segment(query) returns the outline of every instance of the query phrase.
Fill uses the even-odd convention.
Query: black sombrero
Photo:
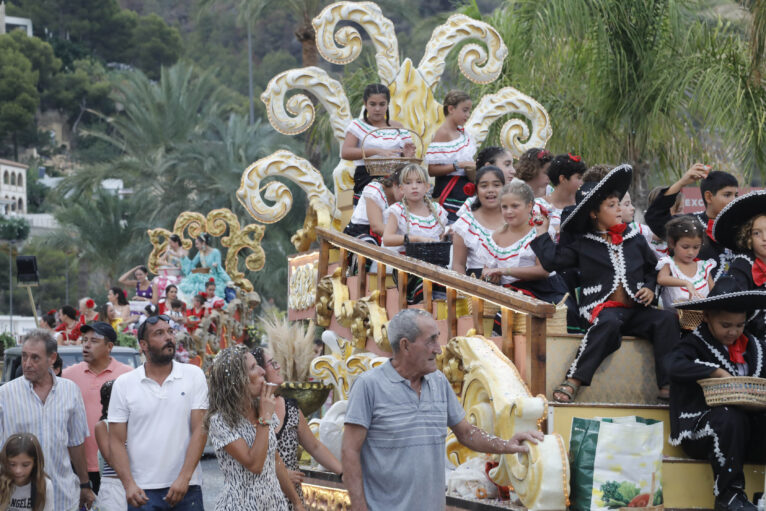
[[[589,214],[592,205],[599,204],[612,192],[618,191],[621,199],[630,187],[632,179],[632,167],[627,164],[623,164],[610,171],[601,181],[584,183],[577,191],[575,195],[576,204],[567,217],[561,222],[560,229],[573,233],[589,232],[589,225],[590,221]]]
[[[738,283],[735,278],[727,275],[718,279],[707,297],[682,303],[674,304],[674,308],[685,310],[719,310],[748,313],[754,310],[766,308],[766,291],[752,290],[744,290]]]
[[[760,190],[748,193],[735,199],[722,209],[722,210],[716,218],[712,230],[714,239],[727,248],[737,251],[742,250],[737,245],[737,236],[741,226],[753,217],[759,214],[766,214],[766,190]]]

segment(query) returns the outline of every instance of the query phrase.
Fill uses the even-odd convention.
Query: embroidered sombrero
[[[618,191],[621,199],[627,191],[630,186],[632,178],[632,167],[627,164],[623,164],[610,171],[601,181],[584,183],[577,191],[575,195],[576,204],[567,217],[561,222],[560,229],[573,233],[580,233],[589,231],[589,213],[591,209],[603,201],[611,192]]]
[[[752,290],[744,290],[739,284],[734,277],[726,275],[718,279],[707,297],[705,298],[674,304],[674,308],[685,310],[721,310],[733,312],[741,312],[748,313],[753,310],[766,308],[766,291]]]
[[[760,190],[748,193],[735,199],[722,209],[722,210],[716,218],[712,230],[714,239],[725,247],[737,251],[742,250],[737,244],[737,238],[740,228],[750,219],[759,214],[766,214],[766,190]]]

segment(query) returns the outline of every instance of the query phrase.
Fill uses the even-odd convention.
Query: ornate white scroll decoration
[[[483,96],[466,124],[466,128],[479,146],[486,138],[491,125],[501,117],[511,114],[521,115],[529,119],[531,126],[531,131],[527,122],[518,118],[512,118],[505,123],[501,130],[501,143],[517,158],[528,149],[534,147],[545,147],[552,134],[552,129],[548,113],[542,105],[532,98],[512,87],[506,87],[493,94]]]
[[[376,52],[376,59],[379,77],[385,85],[393,81],[399,68],[399,57],[398,44],[393,23],[383,15],[379,6],[372,2],[354,2],[344,1],[328,5],[313,21],[318,51],[326,60],[335,64],[345,65],[356,59],[362,52],[362,37],[356,28],[345,26],[334,32],[339,21],[352,21],[362,26],[369,35]]]
[[[291,208],[293,201],[292,194],[286,185],[273,179],[264,185],[265,178],[281,177],[294,182],[307,194],[310,206],[316,210],[320,225],[330,227],[333,220],[332,214],[335,210],[335,197],[326,187],[320,174],[308,161],[285,150],[280,150],[255,162],[244,171],[239,188],[236,193],[238,200],[255,219],[264,223],[274,223],[282,219]],[[264,198],[273,202],[273,206],[266,204]]]
[[[459,53],[458,64],[463,75],[474,83],[489,83],[497,79],[502,69],[503,62],[509,51],[497,31],[490,25],[461,14],[456,14],[449,17],[446,23],[434,29],[418,68],[429,87],[433,87],[440,79],[444,70],[448,53],[461,42],[470,39],[478,39],[486,45],[487,49],[477,43],[471,43],[464,46]]]
[[[345,130],[351,119],[349,103],[342,86],[338,81],[333,79],[323,70],[317,67],[306,67],[282,72],[271,79],[261,98],[266,106],[268,118],[275,130],[286,135],[296,135],[308,129],[315,120],[315,108],[309,97],[304,94],[296,94],[287,99],[288,92],[294,89],[301,89],[311,92],[320,102],[328,113],[335,138],[342,142]]]

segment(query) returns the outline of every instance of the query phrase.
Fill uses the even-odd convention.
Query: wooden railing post
[[[527,371],[526,373],[529,387],[532,395],[546,394],[546,319],[528,314],[526,320],[526,346],[525,361]]]
[[[481,335],[485,335],[483,322],[484,308],[484,301],[477,297],[471,297],[472,303],[472,316],[473,324],[477,334]]]
[[[329,257],[331,246],[329,241],[325,239],[321,239],[320,250],[318,262],[318,278],[320,279],[328,274]]]
[[[377,271],[377,286],[379,293],[379,306],[385,308],[386,308],[386,279],[387,273],[385,264],[378,262]]]
[[[340,248],[339,256],[341,271],[341,281],[344,285],[347,284],[348,262],[348,250],[344,248]]]
[[[433,299],[432,295],[433,289],[433,285],[431,281],[427,279],[423,279],[423,286],[424,306],[426,311],[432,314],[433,312]]]
[[[518,362],[515,358],[513,331],[513,321],[514,311],[502,306],[501,311],[502,351],[506,357],[518,366]]]
[[[452,288],[447,288],[446,292],[447,298],[446,302],[447,306],[448,337],[449,340],[458,335],[457,326],[457,313],[456,309],[457,291]]]
[[[357,287],[358,293],[357,295],[359,298],[367,296],[367,258],[361,255],[357,255],[358,274],[358,278]]]
[[[409,276],[406,272],[399,271],[397,275],[398,293],[399,294],[398,299],[399,310],[402,310],[408,308],[407,295]]]

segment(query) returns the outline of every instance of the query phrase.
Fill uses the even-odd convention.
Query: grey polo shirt
[[[365,372],[357,378],[352,387],[344,423],[359,425],[367,429],[367,435],[361,451],[361,460],[364,489],[368,508],[372,511],[414,511],[442,510],[446,507],[445,486],[445,440],[448,428],[457,424],[466,416],[446,377],[438,370],[425,376],[419,396],[411,387],[409,381],[398,374],[389,361],[381,366]]]

